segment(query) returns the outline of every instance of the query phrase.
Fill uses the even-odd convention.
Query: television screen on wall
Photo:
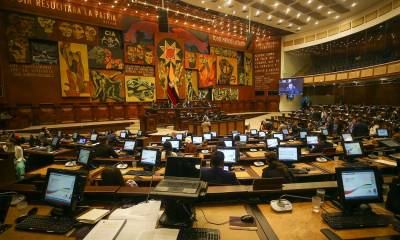
[[[303,94],[303,90],[304,78],[289,78],[287,79],[281,79],[279,82],[279,95],[288,95],[292,96],[297,95],[301,95]]]

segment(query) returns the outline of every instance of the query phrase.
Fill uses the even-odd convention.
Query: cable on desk
[[[207,223],[214,225],[224,225],[228,223],[230,222],[228,221],[226,221],[221,223],[217,223],[209,221],[206,216],[204,212],[200,207],[199,209],[202,213]]]

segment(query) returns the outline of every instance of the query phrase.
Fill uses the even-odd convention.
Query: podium
[[[158,114],[149,113],[145,113],[144,115],[140,117],[140,130],[141,130],[143,134],[147,134],[156,133],[157,131],[157,118]]]

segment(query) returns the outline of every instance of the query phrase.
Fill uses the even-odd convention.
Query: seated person
[[[283,178],[287,180],[287,182],[292,182],[292,176],[289,171],[287,166],[281,162],[277,161],[277,156],[275,152],[270,152],[272,153],[266,153],[267,160],[268,164],[268,166],[264,168],[262,174],[262,178],[279,178],[277,177]]]
[[[324,149],[331,148],[333,147],[333,144],[329,142],[326,141],[326,136],[322,134],[319,137],[319,143],[311,148],[310,152],[314,153],[319,152],[323,152]]]
[[[23,151],[22,147],[18,146],[15,146],[15,158],[14,162],[15,164],[16,176],[17,180],[20,180],[24,178],[25,172],[25,164],[26,160],[24,158]]]
[[[353,129],[352,134],[354,138],[364,137],[369,136],[369,130],[368,126],[362,118],[358,118],[356,123],[353,127]]]
[[[395,126],[393,129],[393,134],[392,138],[395,140],[400,142],[400,126]]]
[[[211,124],[207,117],[206,121],[203,121],[201,125],[202,131],[203,133],[207,133],[211,131]]]
[[[96,157],[103,157],[107,158],[109,157],[118,158],[118,155],[108,143],[107,137],[103,136],[102,136],[100,137],[99,138],[99,144],[93,148]]]
[[[342,133],[343,129],[343,125],[341,121],[338,117],[335,117],[334,120],[329,122],[327,126],[327,127],[329,134],[334,135],[340,135]]]
[[[223,169],[224,165],[224,155],[221,151],[216,151],[211,157],[210,163],[211,167],[209,168],[201,168],[201,180],[208,182],[209,184],[224,185],[235,185],[239,184],[235,174],[232,172],[227,171]]]
[[[137,186],[136,182],[133,180],[128,180],[126,183],[125,180],[124,180],[120,170],[118,168],[112,167],[106,167],[101,174],[101,180],[100,185],[103,186],[126,186],[124,185],[133,186]]]
[[[161,154],[161,159],[167,159],[169,157],[176,157],[177,155],[173,150],[171,142],[167,141],[166,140],[163,144],[163,148]]]

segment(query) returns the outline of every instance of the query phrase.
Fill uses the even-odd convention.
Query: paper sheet
[[[98,222],[98,223],[89,233],[84,239],[85,240],[113,240],[118,233],[121,228],[124,224],[126,220],[102,220]]]
[[[161,203],[161,201],[150,201],[147,203],[141,203],[126,209],[117,209],[110,215],[109,219],[128,219],[124,227],[121,231],[116,240],[138,240],[140,236],[143,232],[148,231],[154,231],[158,220]]]
[[[159,228],[154,230],[148,231],[143,231],[138,238],[138,240],[158,240],[160,239],[165,240],[176,240],[178,236],[180,230],[176,229]]]

